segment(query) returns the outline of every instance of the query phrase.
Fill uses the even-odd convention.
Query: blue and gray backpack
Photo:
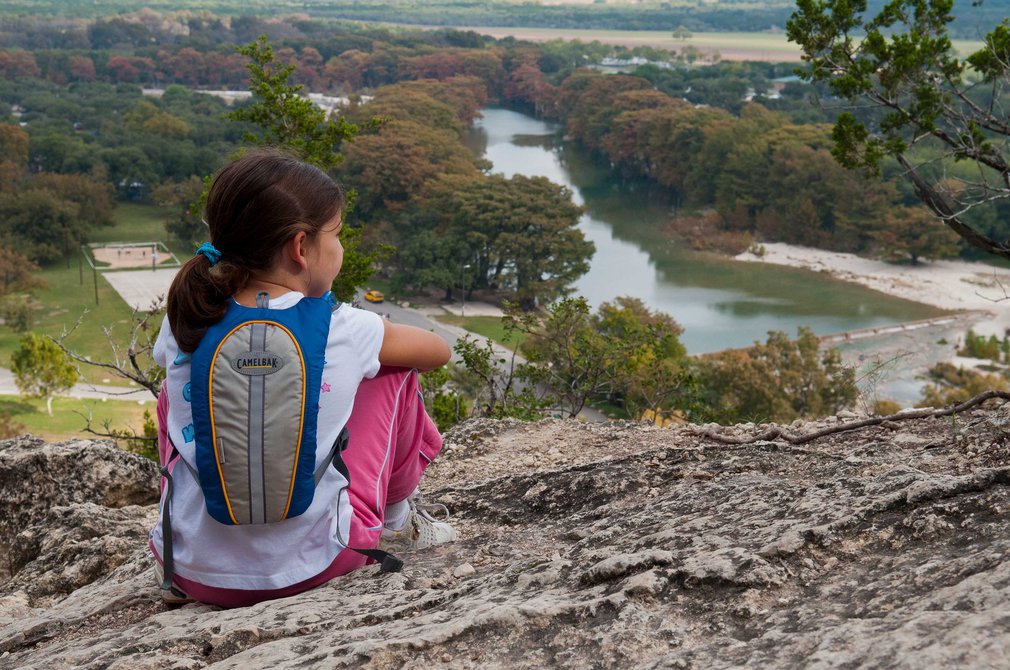
[[[255,309],[231,302],[222,320],[208,328],[192,356],[190,394],[195,432],[195,475],[204,494],[208,513],[218,522],[229,525],[277,523],[305,512],[312,503],[316,487],[331,464],[349,484],[350,477],[341,455],[349,440],[345,426],[320,465],[316,467],[317,424],[321,381],[332,312],[340,307],[328,294],[323,298],[304,298],[288,309],[269,309],[269,294],[259,293]],[[163,509],[164,575],[163,589],[170,589],[173,569],[170,507],[172,491],[171,476],[166,467],[161,470],[167,481],[166,501]],[[398,571],[403,563],[384,551],[349,548],[381,563],[383,571]]]

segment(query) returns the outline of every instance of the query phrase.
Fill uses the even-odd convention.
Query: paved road
[[[433,331],[454,346],[457,340],[470,333],[462,328],[442,323],[432,318],[437,314],[444,314],[442,307],[420,307],[404,308],[389,302],[379,304],[367,303],[359,293],[360,308],[388,316],[392,322],[412,325]],[[578,417],[588,421],[603,422],[610,420],[606,415],[588,406],[581,411]],[[467,312],[473,314],[483,310],[488,313],[499,311],[489,305],[483,306],[478,303],[472,305],[467,303]],[[512,352],[495,344],[496,353],[507,360],[511,360]],[[521,356],[516,355],[515,360],[517,364],[525,362]],[[459,358],[454,352],[453,361],[458,362]]]
[[[145,389],[138,387],[123,387],[107,385],[94,385],[87,383],[79,383],[66,393],[60,394],[58,397],[108,399],[148,401],[154,401],[153,396]],[[14,376],[10,369],[0,368],[0,395],[12,395],[17,396],[21,395],[16,385]]]

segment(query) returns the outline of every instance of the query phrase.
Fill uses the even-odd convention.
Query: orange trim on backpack
[[[227,509],[230,517],[235,525],[243,525],[236,518],[231,506],[219,457],[216,434],[216,425],[214,421],[214,408],[212,400],[214,371],[216,362],[221,348],[226,341],[239,329],[250,324],[260,324],[271,325],[281,329],[288,335],[296,349],[301,367],[302,377],[301,399],[302,409],[299,419],[299,424],[293,470],[290,481],[288,498],[281,519],[286,519],[293,493],[293,488],[297,473],[305,416],[304,407],[306,391],[306,375],[304,358],[299,343],[289,329],[277,322],[257,320],[255,321],[246,321],[238,325],[226,334],[219,343],[211,359],[208,386],[208,403],[215,459]]]

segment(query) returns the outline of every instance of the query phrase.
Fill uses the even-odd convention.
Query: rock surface
[[[835,435],[801,447],[769,442],[746,446],[721,446],[686,429],[661,429],[635,424],[588,424],[551,420],[535,423],[471,421],[453,430],[425,482],[426,497],[448,504],[462,539],[451,545],[407,554],[403,573],[380,576],[372,566],[295,597],[229,612],[197,603],[171,609],[158,599],[146,548],[146,530],[155,516],[156,473],[150,465],[105,445],[82,442],[48,445],[26,439],[0,444],[0,533],[10,574],[0,586],[0,668],[111,668],[518,667],[773,668],[882,667],[1010,667],[1010,529],[1006,517],[1010,504],[1010,407],[1004,405],[949,420],[923,420]],[[71,493],[55,466],[77,473]],[[724,428],[735,435],[759,431],[756,426]]]

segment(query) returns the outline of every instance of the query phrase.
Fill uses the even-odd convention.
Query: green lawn
[[[39,275],[48,287],[35,290],[35,299],[39,306],[35,313],[34,330],[57,337],[63,330],[72,328],[77,319],[85,315],[80,326],[66,341],[68,347],[80,354],[96,360],[110,360],[112,356],[103,328],[110,328],[114,336],[124,344],[131,321],[132,310],[103,278],[101,272],[97,273],[97,305],[95,291],[95,274],[78,252],[73,255],[69,263],[62,261],[42,269]],[[92,235],[93,241],[155,241],[166,239],[163,223],[167,208],[121,203],[114,212],[115,226],[97,231]],[[0,367],[11,367],[10,356],[18,347],[19,336],[8,329],[0,327]],[[81,366],[85,381],[94,383],[123,384],[127,382],[91,366]]]
[[[452,314],[447,314],[436,317],[441,322],[460,327],[468,331],[492,340],[511,350],[515,350],[522,338],[513,334],[510,339],[507,335],[500,317],[489,316],[460,317]]]
[[[134,203],[119,203],[113,213],[114,226],[94,231],[91,236],[92,243],[160,241],[164,243],[184,262],[195,251],[188,245],[181,245],[168,239],[164,225],[165,221],[178,213],[174,206],[167,207]]]
[[[143,415],[146,408],[154,416],[156,404],[153,398],[141,402],[135,401],[57,398],[53,399],[53,417],[48,416],[44,401],[16,396],[0,396],[0,415],[8,415],[11,421],[24,426],[21,432],[27,432],[50,441],[62,440],[74,437],[96,437],[83,431],[86,421],[80,414],[92,414],[92,428],[99,432],[104,432],[103,423],[107,419],[112,427],[119,430],[132,430],[142,434]]]

